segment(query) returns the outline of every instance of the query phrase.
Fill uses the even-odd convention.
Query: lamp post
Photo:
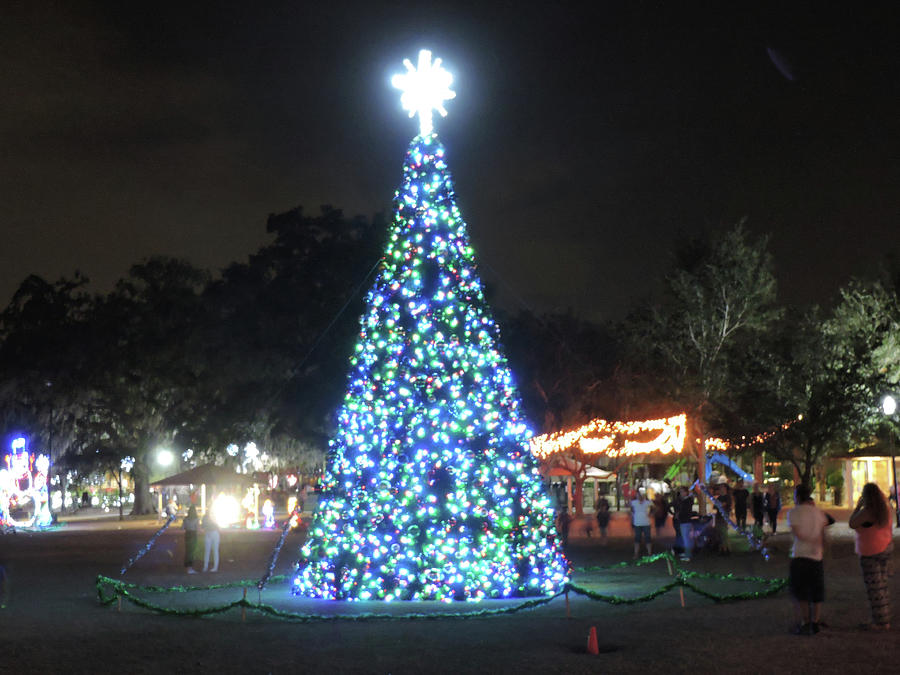
[[[53,463],[53,419],[54,415],[53,402],[53,382],[48,380],[45,384],[48,390],[49,408],[48,435],[48,443],[47,452],[48,458],[47,481],[47,507],[52,519],[52,503],[53,485],[52,481]],[[64,502],[65,496],[60,483],[61,491],[61,503]]]
[[[889,422],[889,436],[891,463],[892,476],[894,488],[894,498],[896,526],[900,527],[900,490],[897,483],[896,460],[895,460],[893,422],[892,418],[897,409],[897,401],[892,395],[886,395],[882,402],[882,409]]]

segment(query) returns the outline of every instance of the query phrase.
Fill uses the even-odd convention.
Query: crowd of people
[[[675,549],[684,560],[690,560],[694,548],[698,546],[710,551],[726,554],[730,552],[727,533],[732,513],[739,531],[747,531],[748,515],[752,514],[754,521],[753,529],[761,537],[766,523],[770,533],[776,533],[782,500],[775,485],[769,485],[764,493],[756,483],[751,494],[740,478],[732,490],[724,478],[716,484],[714,494],[719,504],[712,517],[702,517],[694,510],[695,502],[690,487],[684,486],[673,489],[668,497],[658,492],[649,500],[643,488],[634,491],[628,503],[634,538],[634,558],[638,557],[642,551],[652,555],[654,532],[662,533],[671,515],[675,536]],[[610,504],[607,496],[600,496],[593,507],[602,545],[606,544],[611,514]],[[567,509],[559,508],[556,523],[563,545],[567,545],[573,519]],[[593,528],[588,522],[586,533],[591,536]]]
[[[768,524],[768,534],[777,534],[779,514],[783,507],[777,486],[769,484],[764,492],[756,482],[750,492],[738,478],[733,489],[723,477],[715,485],[711,495],[716,499],[712,518],[702,516],[694,510],[695,499],[691,489],[685,486],[673,489],[668,500],[661,492],[648,499],[643,489],[637,490],[628,505],[633,535],[633,558],[653,553],[653,528],[659,537],[671,515],[675,534],[674,550],[683,561],[689,561],[699,548],[724,555],[729,555],[728,528],[733,527],[742,532],[748,532],[748,514],[753,516],[752,531],[761,538]],[[794,490],[794,506],[787,514],[786,524],[792,538],[788,583],[796,620],[790,631],[799,635],[814,635],[826,626],[820,615],[825,595],[825,578],[824,565],[825,529],[836,521],[815,504],[810,487],[801,483]],[[891,607],[888,580],[892,574],[893,540],[892,506],[877,484],[867,482],[848,523],[855,533],[855,545],[870,606],[872,619],[860,627],[865,630],[880,631],[890,630]],[[594,506],[602,544],[606,545],[610,520],[610,503],[603,495]],[[565,547],[572,521],[564,507],[557,522]]]

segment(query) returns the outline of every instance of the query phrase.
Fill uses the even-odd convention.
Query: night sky
[[[728,2],[716,13],[683,10],[683,3],[597,2],[583,11],[548,2],[446,3],[430,10],[422,3],[169,3],[5,2],[0,29],[0,197],[3,205],[0,256],[0,305],[29,273],[53,279],[79,269],[104,291],[136,261],[153,254],[178,255],[214,271],[266,244],[265,217],[302,205],[311,213],[330,203],[350,215],[389,211],[407,145],[418,127],[402,110],[389,78],[423,47],[429,47],[455,77],[448,118],[436,121],[485,280],[537,311],[572,309],[595,320],[618,316],[653,290],[679,235],[729,228],[743,217],[753,233],[771,233],[783,302],[827,302],[851,275],[870,275],[890,252],[900,250],[900,52],[896,20],[872,4],[845,3],[835,11],[738,11]]]

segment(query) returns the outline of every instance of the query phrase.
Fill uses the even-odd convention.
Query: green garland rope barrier
[[[587,572],[644,566],[664,559],[671,569],[672,580],[646,595],[635,597],[625,597],[600,593],[569,582],[556,595],[526,600],[518,604],[506,607],[462,612],[405,613],[401,614],[375,613],[364,613],[353,615],[331,615],[299,613],[281,610],[266,604],[247,601],[246,588],[257,587],[259,581],[245,580],[208,586],[143,586],[99,575],[95,581],[101,606],[108,606],[123,598],[139,607],[162,614],[193,617],[217,614],[236,608],[248,609],[277,618],[305,623],[333,621],[408,620],[428,620],[470,618],[479,618],[510,614],[542,606],[569,592],[594,600],[616,605],[631,605],[650,601],[680,586],[691,590],[701,596],[717,602],[728,602],[769,597],[781,591],[787,584],[787,579],[696,572],[682,569],[673,554],[667,552],[603,567],[574,568],[572,572]],[[230,588],[245,588],[244,596],[238,600],[215,606],[182,609],[164,606],[139,597],[136,593],[187,593],[197,591],[213,591]],[[700,579],[761,584],[762,590],[728,594],[717,594],[700,587],[693,581]],[[283,582],[289,579],[289,575],[273,576],[269,581],[273,583]]]

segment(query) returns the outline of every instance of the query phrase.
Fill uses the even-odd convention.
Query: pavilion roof
[[[237,474],[234,470],[227,467],[211,464],[207,464],[153,482],[150,487],[184,486],[195,485],[238,486],[247,485],[253,482],[252,477],[245,474]]]

